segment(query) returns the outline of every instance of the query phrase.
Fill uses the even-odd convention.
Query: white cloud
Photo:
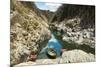
[[[58,7],[62,5],[63,4],[57,3],[45,3],[45,5],[50,6],[54,6]]]
[[[45,3],[46,4],[44,5],[48,7],[48,10],[53,11],[53,12],[57,10],[62,4],[58,3]]]

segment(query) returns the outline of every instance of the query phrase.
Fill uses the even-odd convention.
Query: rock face
[[[85,51],[75,49],[75,50],[68,51],[63,53],[62,56],[60,63],[74,63],[87,62],[94,62],[95,60],[95,56],[93,54],[84,52]]]
[[[69,63],[74,63],[87,62],[94,62],[95,60],[95,56],[93,54],[89,53],[89,54],[81,50],[74,49],[76,50],[66,51],[64,52],[61,57],[54,59],[39,59],[35,61],[37,62],[27,62],[21,63],[17,65],[13,66],[16,67],[24,67],[30,65],[37,65],[37,64],[39,65],[42,64],[40,65],[45,64],[59,64],[64,63],[62,64]]]
[[[37,54],[39,50],[38,49],[41,45],[39,43],[45,40],[49,39],[48,36],[49,31],[48,28],[48,24],[46,23],[47,21],[45,16],[41,13],[39,13],[39,12],[35,5],[33,4],[35,3],[27,2],[20,2],[15,0],[11,0],[11,7],[12,5],[11,10],[11,33],[10,31],[11,35],[10,33],[11,41],[10,39],[11,45],[10,43],[11,51],[11,65],[20,63],[28,60],[26,60],[28,54],[32,51],[37,52]]]
[[[32,2],[27,2],[21,1],[11,0],[10,18],[11,22],[10,31],[10,46],[11,50],[10,53],[11,65],[14,65],[14,67],[25,67],[23,66],[28,65],[47,64],[51,64],[68,63],[87,62],[94,62],[95,60],[95,7],[93,6],[83,5],[85,6],[80,5],[76,5],[64,4],[63,5],[59,7],[57,11],[53,13],[48,11],[38,9],[34,3]],[[54,36],[60,41],[61,41],[62,46],[66,51],[63,52],[61,56],[56,58],[57,59],[51,59],[45,58],[44,54],[40,55],[39,54],[39,53],[45,46],[50,38],[51,33],[52,31],[55,35]],[[40,56],[41,57],[36,59],[36,61],[31,61],[33,62],[27,61],[27,58],[31,52],[36,53],[36,56]],[[41,58],[42,56],[42,59],[39,59]]]
[[[52,31],[56,31],[58,34],[59,35],[59,33],[62,29],[64,33],[65,34],[61,35],[59,36],[62,36],[62,40],[63,40],[70,43],[76,43],[80,45],[84,45],[82,44],[88,45],[93,48],[95,48],[95,8],[94,6],[82,5],[77,5],[63,4],[62,6],[58,8],[58,9],[53,16],[50,21],[51,21],[51,28],[55,30]]]
[[[94,28],[95,26],[95,22],[94,24],[95,20],[95,7],[94,6],[82,5],[75,5],[67,4],[63,4],[62,6],[58,8],[58,9],[54,15],[51,19],[51,22],[58,21],[58,23],[59,23],[65,19],[68,19],[66,20],[71,19],[77,17],[81,19],[81,21],[80,25],[82,29],[86,28],[84,29],[89,28]]]

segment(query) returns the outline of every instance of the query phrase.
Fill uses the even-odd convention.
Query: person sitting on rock
[[[46,53],[46,54],[48,57],[53,59],[54,58],[61,56],[61,52],[62,46],[60,42],[55,38],[53,34],[52,33],[51,38],[48,42],[46,47],[42,49],[43,50],[39,53]]]

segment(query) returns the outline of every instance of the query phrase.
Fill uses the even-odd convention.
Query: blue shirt
[[[47,45],[49,46],[46,48],[53,48],[56,52],[58,57],[59,55],[60,57],[62,47],[60,42],[52,35],[52,38],[48,41]]]
[[[52,36],[50,40],[48,42],[46,46],[47,47],[45,47],[41,50],[40,54],[43,53],[45,54],[47,50],[47,48],[53,48],[57,54],[57,56],[60,56],[62,47],[60,41],[59,43],[59,39],[58,41],[52,33]]]

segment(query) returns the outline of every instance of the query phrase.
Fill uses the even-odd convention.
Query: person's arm
[[[47,46],[43,48],[40,53],[45,53],[47,48],[49,47]]]

